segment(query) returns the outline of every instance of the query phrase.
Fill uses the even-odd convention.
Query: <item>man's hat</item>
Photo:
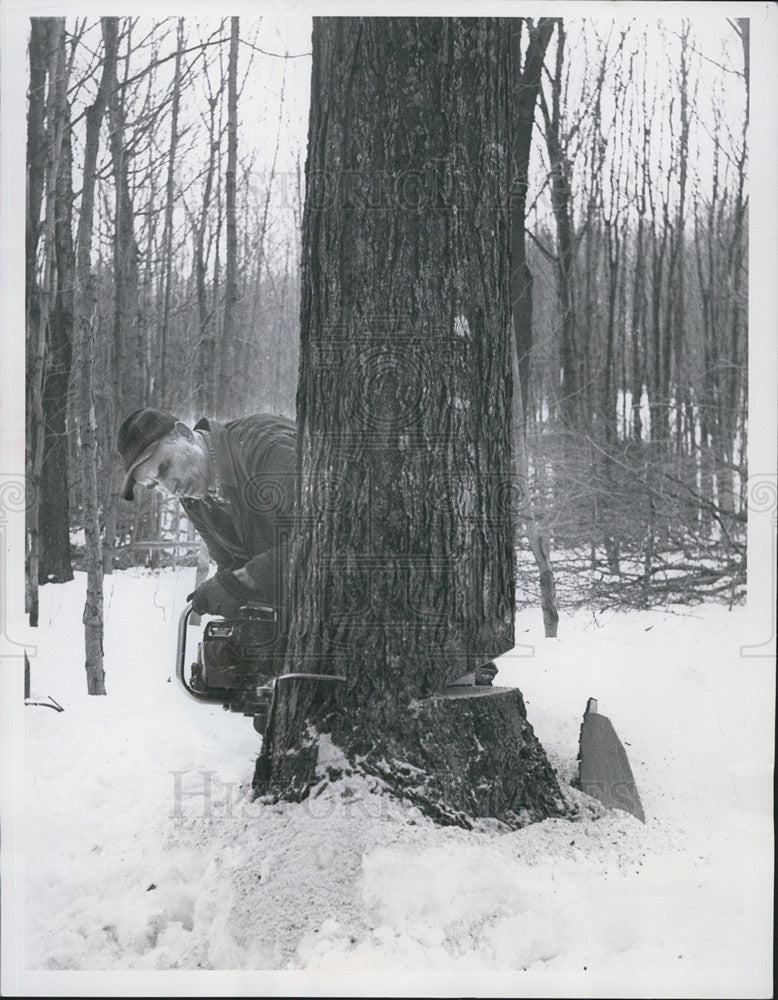
[[[135,481],[133,473],[136,467],[148,458],[153,452],[158,441],[174,429],[178,419],[168,412],[152,408],[144,408],[135,411],[124,420],[118,432],[117,447],[122,459],[126,474],[122,489],[122,495],[125,500],[133,500]]]

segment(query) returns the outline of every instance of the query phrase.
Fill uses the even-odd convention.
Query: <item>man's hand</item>
[[[192,610],[198,614],[220,615],[226,618],[232,618],[236,616],[241,606],[250,602],[255,596],[251,590],[243,584],[233,572],[228,570],[221,570],[207,580],[188,596],[187,600],[192,602]]]

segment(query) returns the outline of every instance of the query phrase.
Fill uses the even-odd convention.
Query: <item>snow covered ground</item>
[[[770,659],[742,658],[747,610],[710,604],[630,613],[580,611],[562,619],[559,640],[544,640],[539,610],[527,610],[517,617],[517,648],[499,661],[498,683],[522,688],[530,720],[564,784],[574,776],[580,721],[588,696],[596,696],[628,750],[647,818],[645,826],[627,814],[585,808],[579,821],[551,820],[509,833],[486,822],[474,831],[437,827],[407,803],[389,799],[371,780],[349,776],[300,804],[262,805],[245,795],[260,741],[248,719],[187,700],[173,679],[177,619],[195,571],[186,569],[153,574],[137,569],[106,578],[106,698],[87,697],[82,660],[83,574],[70,584],[44,587],[32,674],[32,698],[54,697],[66,711],[21,706],[24,739],[10,834],[25,848],[15,868],[16,904],[3,917],[18,924],[19,989],[65,995],[157,994],[426,993],[461,995],[767,996],[771,993],[773,665]]]

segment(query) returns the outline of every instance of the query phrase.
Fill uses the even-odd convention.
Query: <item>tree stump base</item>
[[[406,708],[396,708],[380,727],[366,727],[364,718],[349,720],[339,708],[341,685],[333,678],[317,680],[296,675],[280,685],[252,785],[258,793],[293,800],[305,798],[313,785],[326,775],[319,763],[319,736],[325,732],[344,753],[352,768],[380,777],[390,792],[408,799],[438,822],[472,828],[474,818],[493,817],[515,828],[550,817],[566,815],[569,811],[549,762],[527,719],[521,691],[513,688],[475,687],[450,688],[444,693],[411,702]]]

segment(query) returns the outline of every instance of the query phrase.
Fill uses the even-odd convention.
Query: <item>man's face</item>
[[[142,485],[155,488],[170,495],[202,499],[210,485],[207,453],[199,440],[191,431],[187,435],[175,430],[159,441],[154,451],[135,468],[134,473],[135,480]]]

